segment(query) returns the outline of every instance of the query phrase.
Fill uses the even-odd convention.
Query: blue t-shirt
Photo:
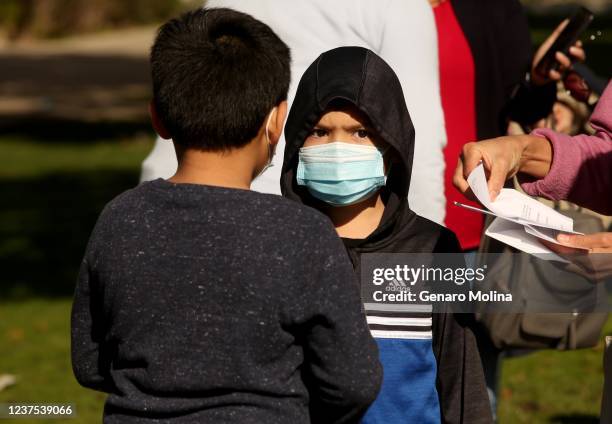
[[[365,304],[369,328],[379,347],[380,360],[383,366],[383,383],[378,397],[370,407],[362,421],[365,424],[383,424],[416,423],[420,424],[441,423],[439,400],[436,385],[437,366],[432,346],[432,312],[423,312],[423,308],[416,310],[414,305],[383,305]]]

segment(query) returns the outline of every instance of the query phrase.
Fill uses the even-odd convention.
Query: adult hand
[[[582,46],[582,41],[577,41],[569,50],[569,57],[565,54],[561,52],[556,52],[555,57],[559,65],[558,70],[550,70],[548,75],[541,75],[534,69],[570,21],[566,18],[550,35],[539,48],[534,56],[531,73],[531,81],[537,85],[542,85],[550,81],[559,81],[565,71],[571,68],[572,61],[584,61],[586,58],[586,54]]]
[[[552,149],[547,139],[541,137],[528,135],[520,135],[516,136],[508,136],[477,142],[473,142],[465,144],[461,155],[458,161],[453,180],[454,186],[468,197],[474,198],[467,181],[469,175],[482,161],[488,177],[488,184],[491,200],[495,199],[503,187],[506,180],[513,177],[519,172],[528,174],[536,178],[543,178],[549,171],[552,158]]]
[[[601,281],[606,278],[612,276],[612,232],[604,232],[585,235],[561,234],[556,238],[561,245],[542,241],[546,246],[556,253],[570,261],[571,265],[566,268],[567,270],[583,276],[593,281]]]

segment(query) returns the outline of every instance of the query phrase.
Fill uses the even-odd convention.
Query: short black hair
[[[151,63],[154,103],[158,116],[177,144],[183,147],[201,150],[220,151],[244,146],[256,136],[270,110],[286,99],[290,81],[290,51],[287,45],[265,24],[246,14],[225,8],[200,8],[173,19],[161,26],[151,52]]]

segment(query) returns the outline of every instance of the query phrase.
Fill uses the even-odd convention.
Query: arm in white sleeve
[[[168,179],[175,174],[178,166],[175,150],[172,141],[168,140],[164,140],[158,137],[152,150],[142,164],[141,171],[140,182],[150,181],[159,178]]]
[[[437,35],[433,13],[427,0],[388,0],[386,8],[381,7],[381,23],[384,27],[379,53],[396,72],[402,85],[408,109],[416,131],[416,139],[409,198],[411,208],[418,214],[436,222],[442,224],[445,217],[444,172],[445,166],[443,150],[446,144],[446,137],[440,93]]]

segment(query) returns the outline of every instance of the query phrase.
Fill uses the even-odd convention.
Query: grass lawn
[[[599,423],[599,415],[603,382],[603,341],[595,348],[568,352],[542,351],[522,357],[508,359],[504,361],[502,383],[500,393],[499,415],[501,423],[527,423],[592,424]],[[612,336],[612,319],[609,319],[603,333]]]
[[[76,423],[92,423],[101,422],[102,411],[105,395],[80,387],[72,375],[70,360],[69,331],[70,298],[38,298],[27,300],[20,300],[0,303],[0,373],[10,373],[18,376],[17,384],[0,393],[0,402],[19,403],[41,402],[56,403],[70,403],[75,405],[76,418],[63,420]],[[20,419],[15,421],[21,423],[31,423],[58,422],[58,420]]]
[[[76,274],[89,234],[102,207],[118,193],[137,184],[140,164],[152,145],[153,134],[138,131],[124,136],[109,133],[113,141],[87,138],[87,134],[63,142],[47,136],[21,138],[4,136],[0,140],[0,266],[3,271],[0,283],[0,372],[18,375],[18,384],[0,393],[0,402],[47,402],[76,404],[77,417],[68,422],[81,423],[100,422],[105,395],[80,388],[72,375],[69,351],[69,313]],[[19,423],[59,422],[63,420],[37,420],[19,419]]]
[[[74,423],[100,423],[104,396],[80,387],[73,378],[69,358],[69,317],[71,297],[78,266],[90,231],[102,206],[120,192],[135,185],[138,179],[139,165],[150,147],[153,138],[151,134],[118,137],[119,141],[85,140],[43,142],[38,138],[20,139],[0,136],[0,260],[2,275],[0,282],[0,372],[18,375],[18,384],[0,393],[0,402],[63,402],[76,404],[77,418],[68,421]],[[575,352],[542,352],[505,361],[500,401],[500,423],[595,423],[599,408],[602,379],[602,345],[596,348]],[[46,421],[23,419],[19,423],[40,423]],[[606,327],[606,334],[612,334],[612,319]]]

